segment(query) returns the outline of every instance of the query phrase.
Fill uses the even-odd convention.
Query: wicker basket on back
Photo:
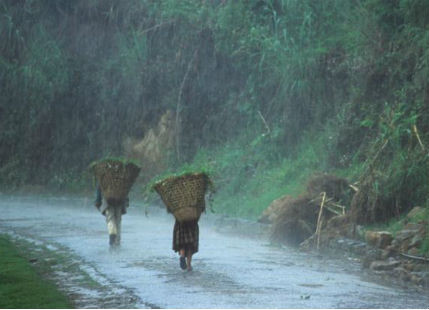
[[[205,208],[205,194],[210,181],[208,177],[205,173],[197,173],[193,174],[187,174],[180,176],[170,177],[155,184],[153,188],[159,193],[169,212],[171,212],[179,222],[194,220],[198,220],[202,212]]]
[[[108,159],[98,163],[93,166],[93,170],[104,197],[109,205],[118,205],[124,202],[128,194],[140,171],[140,167],[130,162],[124,163],[119,160]]]

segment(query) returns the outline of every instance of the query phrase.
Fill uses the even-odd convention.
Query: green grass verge
[[[22,256],[8,237],[0,234],[0,308],[63,308],[72,308],[66,297],[60,292],[56,288],[53,284],[43,278],[31,265],[26,258]]]

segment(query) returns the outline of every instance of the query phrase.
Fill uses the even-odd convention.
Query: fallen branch
[[[263,134],[264,136],[270,134],[270,129],[265,119],[259,110],[258,113],[262,120],[266,128],[267,132]]]
[[[331,205],[338,208],[342,210],[342,213],[344,216],[345,212],[346,207],[338,204],[336,203],[331,203]]]
[[[417,260],[427,262],[429,262],[429,259],[424,257],[416,256],[411,255],[403,253],[399,253],[400,255],[405,257],[408,258]]]
[[[361,177],[360,181],[361,181],[366,178],[366,177],[368,174],[372,174],[373,169],[375,164],[378,159],[379,156],[387,145],[389,141],[389,139],[385,139],[384,143],[383,144],[372,159],[372,160],[368,165]],[[368,157],[367,162],[369,159]]]
[[[333,198],[329,197],[326,195],[325,201],[325,205],[327,203],[331,203],[329,202],[333,201]],[[315,198],[309,201],[312,203],[313,203],[319,200],[320,198],[321,197],[316,197],[318,198]]]
[[[168,25],[174,22],[173,20],[169,20],[171,21],[167,21],[153,26],[143,30],[139,31],[139,34],[144,34],[158,28],[162,27],[166,25]]]
[[[352,184],[347,185],[356,192],[358,192],[359,188]]]
[[[413,130],[421,147],[423,151],[425,151],[425,147],[422,142],[419,135],[416,125],[413,125]]]
[[[333,209],[328,206],[324,206],[326,207],[324,208],[331,212],[337,215],[341,215],[342,213]]]
[[[325,209],[326,209],[337,215],[345,215],[345,207],[335,203],[331,202],[325,202]],[[338,209],[342,211],[335,210],[336,207]]]

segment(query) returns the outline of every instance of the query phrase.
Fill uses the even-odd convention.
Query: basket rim
[[[129,166],[133,166],[139,170],[140,172],[141,168],[139,164],[138,164],[133,160],[126,159],[120,158],[104,158],[90,163],[89,168],[95,170],[97,166],[101,165],[102,164],[112,163],[116,163],[121,165],[125,167]]]
[[[187,173],[179,175],[174,175],[167,177],[166,178],[155,183],[152,187],[152,188],[156,190],[158,187],[162,186],[166,183],[176,181],[176,182],[180,180],[189,178],[190,177],[205,177],[209,178],[208,174],[204,172],[191,172]]]

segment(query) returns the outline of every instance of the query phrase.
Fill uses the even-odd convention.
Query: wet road
[[[322,259],[290,249],[271,246],[266,239],[244,236],[246,231],[254,229],[254,225],[224,221],[210,214],[204,214],[200,222],[200,251],[194,256],[192,272],[182,271],[179,267],[178,257],[171,249],[174,220],[171,215],[158,208],[149,208],[147,217],[142,205],[131,203],[128,213],[123,218],[122,246],[118,252],[110,252],[108,248],[108,237],[104,220],[88,199],[44,198],[15,198],[0,196],[0,233],[6,233],[42,244],[54,251],[58,250],[77,258],[78,265],[95,281],[115,288],[110,290],[130,301],[123,307],[152,308],[352,308],[426,308],[429,304],[429,297],[415,291],[385,286],[367,281],[360,270],[360,265],[352,261]],[[103,304],[87,305],[81,301],[79,308],[104,307]],[[234,234],[230,232],[232,228],[243,234]],[[86,292],[81,290],[79,297]]]

